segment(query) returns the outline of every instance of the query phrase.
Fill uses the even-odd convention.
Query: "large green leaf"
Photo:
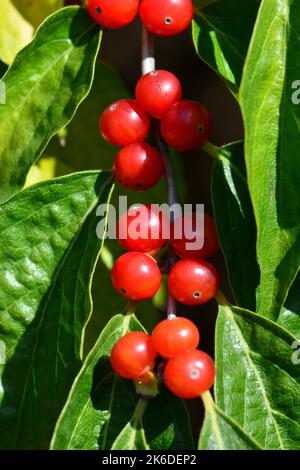
[[[240,426],[225,414],[222,410],[217,407],[210,396],[211,395],[205,395],[211,398],[207,398],[203,400],[208,402],[206,405],[206,413],[200,436],[198,447],[201,450],[257,450],[261,448],[258,444],[253,441],[250,436],[246,434]]]
[[[54,425],[68,394],[71,384],[81,365],[83,330],[91,311],[90,285],[95,263],[103,242],[96,237],[96,226],[100,219],[94,214],[99,195],[101,203],[107,204],[111,178],[108,173],[86,172],[55,179],[41,183],[21,192],[9,202],[0,208],[0,343],[5,352],[5,360],[1,368],[0,447],[6,449],[24,448],[39,449],[48,447]]]
[[[39,26],[42,21],[48,16],[64,6],[64,0],[11,0],[15,6],[26,20],[32,24],[35,28]]]
[[[220,149],[214,165],[212,177],[212,199],[220,243],[225,257],[232,288],[237,304],[244,308],[255,310],[256,306],[256,289],[259,283],[259,269],[256,257],[256,227],[246,179],[243,151],[243,142],[237,142],[226,146]]]
[[[143,329],[133,314],[129,315],[117,315],[108,324],[102,332],[95,346],[88,356],[82,369],[75,381],[63,411],[57,424],[52,441],[51,448],[58,450],[85,449],[109,449],[113,446],[119,449],[121,445],[125,448],[141,447],[142,442],[144,447],[156,448],[162,444],[164,449],[173,448],[181,449],[192,448],[191,435],[187,416],[181,401],[174,398],[170,400],[167,392],[163,391],[161,395],[150,401],[143,418],[143,428],[140,421],[134,419],[138,398],[132,383],[121,379],[114,374],[110,366],[109,358],[112,347],[120,337],[130,331]]]
[[[292,362],[294,337],[275,323],[249,311],[224,306],[220,308],[216,333],[216,364],[217,374],[215,387],[216,405],[230,418],[242,428],[243,432],[265,449],[300,449],[300,367]]]
[[[200,57],[222,77],[226,80],[232,90],[236,93],[240,83],[244,64],[259,5],[261,0],[224,0],[214,2],[204,8],[202,0],[196,0],[195,18],[193,22],[193,39],[196,50]]]
[[[261,272],[260,289],[259,313],[276,321],[300,266],[300,200],[299,191],[300,169],[298,157],[300,118],[300,108],[292,103],[291,96],[293,91],[291,87],[295,77],[300,76],[300,64],[296,57],[300,46],[300,37],[298,33],[300,26],[300,2],[292,0],[263,0],[259,14],[246,63],[241,87],[240,98],[245,125],[245,155],[249,187],[258,229],[257,254]]]
[[[60,159],[75,170],[78,171],[89,169],[111,169],[113,164],[113,160],[118,150],[103,139],[99,130],[99,116],[107,106],[116,100],[128,97],[128,91],[114,69],[98,61],[96,64],[95,77],[92,88],[89,95],[80,107],[76,115],[67,128],[63,140],[58,136],[54,136],[46,150],[47,155],[54,155]]]
[[[12,62],[16,54],[31,41],[33,33],[33,28],[19,13],[11,2],[11,0],[1,0],[0,30],[0,59],[8,64]]]
[[[6,85],[7,94],[6,105],[0,108],[0,202],[4,202],[17,192],[23,185],[27,174],[31,166],[40,155],[51,137],[71,120],[78,106],[88,93],[93,79],[95,59],[99,48],[99,29],[84,10],[77,7],[69,7],[61,10],[47,19],[39,29],[33,42],[19,53],[14,62],[3,79]]]

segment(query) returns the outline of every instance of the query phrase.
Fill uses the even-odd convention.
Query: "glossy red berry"
[[[155,349],[162,357],[171,358],[188,350],[197,348],[200,338],[199,332],[195,324],[186,318],[182,317],[178,317],[161,321],[154,329],[152,335],[152,341]]]
[[[189,350],[169,360],[164,372],[164,380],[165,384],[174,395],[184,399],[189,399],[196,398],[211,388],[214,382],[215,372],[215,368],[213,360],[205,352],[198,350]]]
[[[140,7],[140,16],[143,23],[149,31],[157,35],[164,36],[173,36],[178,34],[185,30],[190,24],[193,17],[194,9],[192,0],[142,0]]]
[[[209,301],[214,297],[218,289],[218,274],[215,268],[207,262],[202,260],[185,259],[176,263],[173,268],[172,268],[168,277],[168,287],[170,292],[176,300],[186,305],[199,305]]]
[[[141,142],[146,138],[150,128],[150,123],[148,115],[145,112],[135,100],[127,99],[123,99],[113,103],[106,108],[100,118],[100,130],[104,138],[113,145],[120,146],[126,146],[134,143]]]
[[[160,250],[166,241],[163,237],[163,232],[164,214],[150,205],[138,204],[131,206],[127,212],[121,216],[117,226],[117,239],[125,250],[130,251],[144,252],[145,253]]]
[[[132,190],[145,190],[150,188],[159,182],[164,172],[164,166],[162,158],[158,151],[153,147],[145,143],[135,143],[122,148],[117,155],[114,162],[114,174],[117,181],[125,187]]]
[[[171,227],[170,234],[171,236],[170,241],[171,245],[178,256],[182,258],[200,258],[198,259],[208,258],[214,255],[219,249],[219,245],[218,238],[214,222],[212,218],[205,214],[203,220],[202,220],[201,216],[194,213],[190,213],[176,219]],[[202,248],[196,247],[196,244],[201,245],[201,240],[203,240],[203,244]],[[201,233],[197,228],[201,226],[202,228]],[[195,248],[191,247],[194,243]],[[181,234],[183,235],[179,238],[178,238]]]
[[[181,99],[182,91],[181,84],[175,75],[167,71],[161,70],[155,70],[141,77],[136,86],[135,95],[137,100],[143,109],[153,117],[160,119],[170,106]]]
[[[160,271],[154,259],[147,255],[147,254],[135,252],[128,252],[118,258],[113,267],[112,272],[112,281],[115,288],[121,295],[130,300],[137,301],[147,300],[153,296],[159,289],[162,279]]]
[[[87,0],[86,3],[87,9],[91,17],[98,23],[102,26],[107,28],[114,29],[122,28],[132,22],[138,12],[139,4],[139,0]]]
[[[116,374],[127,379],[138,380],[143,378],[147,373],[153,369],[157,353],[153,347],[151,337],[143,332],[134,331],[127,334],[117,341],[112,350],[110,359],[111,365]]]
[[[199,149],[208,141],[211,132],[212,124],[210,115],[206,109],[199,103],[195,101],[183,100],[172,105],[164,115],[161,122],[161,132],[166,143],[173,147],[179,151],[191,151]]]

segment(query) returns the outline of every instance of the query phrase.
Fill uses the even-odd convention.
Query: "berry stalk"
[[[155,127],[154,131],[156,144],[159,151],[163,159],[165,170],[165,175],[167,186],[169,207],[171,207],[178,202],[177,192],[176,191],[174,175],[170,159],[169,151],[168,147],[163,140],[160,133],[159,124],[155,122]],[[143,25],[142,32],[142,74],[144,75],[155,70],[154,40],[153,35]],[[169,319],[176,317],[176,302],[172,294],[168,293],[167,311],[167,315]],[[170,264],[170,270],[177,261],[173,255]],[[174,215],[172,211],[170,213],[170,222],[173,222]]]

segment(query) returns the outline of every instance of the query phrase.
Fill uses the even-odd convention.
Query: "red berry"
[[[117,155],[114,162],[114,175],[118,182],[128,189],[137,190],[145,190],[150,188],[159,182],[164,172],[164,166],[162,158],[158,151],[153,147],[145,143],[135,143],[122,148]]]
[[[113,145],[120,146],[124,146],[143,141],[146,137],[150,128],[150,124],[149,117],[135,100],[127,99],[123,99],[113,103],[106,108],[100,118],[100,130],[104,138]]]
[[[199,397],[201,394],[210,389],[214,382],[215,372],[215,368],[213,360],[205,352],[198,350],[190,350],[192,351],[187,351],[169,360],[164,372],[164,382],[171,392],[177,396],[184,399],[190,399]]]
[[[86,4],[88,12],[93,19],[102,26],[108,28],[114,29],[121,28],[132,22],[137,14],[139,6],[139,0],[87,0]]]
[[[179,317],[161,321],[155,328],[152,334],[152,341],[155,349],[162,357],[171,358],[188,350],[197,348],[200,338],[199,331],[193,322],[183,317]]]
[[[185,30],[190,24],[193,17],[194,9],[192,0],[142,0],[140,7],[140,16],[142,21],[148,30],[157,35],[164,36],[173,36],[178,34]]]
[[[150,205],[138,204],[131,206],[127,212],[121,216],[117,226],[117,238],[124,249],[128,251],[149,252],[160,250],[166,241],[163,237],[163,225],[164,217],[162,213]]]
[[[147,333],[136,331],[127,334],[117,341],[112,350],[110,359],[111,365],[116,374],[127,379],[138,380],[140,379],[153,369],[157,354],[153,347],[151,338]]]
[[[160,271],[155,261],[149,256],[147,254],[135,252],[128,252],[118,258],[113,267],[112,272],[112,281],[115,288],[121,295],[130,300],[137,301],[147,300],[153,296],[159,289],[162,279]]]
[[[172,268],[168,277],[168,287],[170,292],[176,300],[186,305],[199,305],[209,301],[214,297],[218,289],[218,274],[215,268],[207,262],[202,260],[185,259],[176,263],[173,268]]]
[[[208,140],[211,132],[212,124],[211,118],[207,110],[198,102],[187,100],[182,100],[172,105],[164,115],[161,122],[161,131],[165,142],[179,151],[191,151],[196,150],[203,146]]]
[[[135,92],[136,98],[137,100],[144,110],[154,117],[160,119],[170,106],[181,99],[182,91],[181,84],[175,75],[167,71],[161,70],[155,70],[141,77],[137,84]]]
[[[170,234],[171,236],[170,243],[177,255],[183,258],[208,258],[214,255],[219,249],[218,237],[213,219],[205,214],[203,222],[201,219],[196,213],[190,213],[176,219],[171,227]],[[200,233],[197,229],[200,224],[204,225],[204,242],[202,248],[196,249],[192,249],[189,245],[199,240],[200,245]],[[176,238],[176,233],[178,237],[182,234],[181,238]]]

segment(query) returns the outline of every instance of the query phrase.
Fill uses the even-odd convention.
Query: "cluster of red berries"
[[[87,0],[87,8],[92,18],[103,27],[114,29],[122,28],[132,22],[139,11],[141,20],[147,29],[154,34],[162,36],[173,36],[178,34],[185,30],[190,24],[192,20],[194,11],[192,0],[140,0],[103,0]]]
[[[164,383],[173,394],[181,398],[190,399],[198,397],[211,388],[214,382],[215,370],[213,360],[204,352],[196,349],[199,343],[200,337],[197,327],[189,320],[183,317],[174,317],[174,318],[161,321],[155,328],[151,336],[143,332],[131,332],[121,338],[112,349],[110,361],[113,369],[121,377],[144,383],[151,383],[158,356],[163,357],[166,363],[163,373]]]
[[[99,124],[102,135],[110,143],[121,148],[114,161],[114,173],[116,180],[126,188],[138,191],[150,188],[159,182],[164,172],[164,162],[162,156],[156,148],[145,141],[153,128],[159,129],[165,143],[179,151],[192,151],[200,148],[208,141],[212,124],[209,113],[200,103],[182,99],[182,87],[177,77],[166,70],[154,70],[141,77],[136,86],[134,99],[123,99],[109,105],[101,115]],[[219,249],[217,234],[213,220],[208,215],[204,215],[204,243],[202,248],[192,250],[188,247],[200,235],[195,233],[198,222],[198,214],[192,213],[175,219],[170,226],[169,235],[165,235],[165,217],[150,205],[142,206],[140,211],[136,205],[120,218],[117,228],[117,239],[127,252],[117,259],[112,270],[112,281],[115,288],[123,297],[135,302],[146,300],[154,296],[160,287],[162,280],[161,270],[155,257],[166,243],[181,260],[175,263],[168,272],[168,291],[175,300],[187,305],[200,305],[212,299],[218,291],[218,273],[206,259],[212,257]],[[111,364],[116,373],[122,377],[144,383],[153,379],[158,355],[165,360],[164,383],[174,394],[183,398],[194,398],[211,387],[214,377],[214,363],[204,352],[196,349],[199,342],[199,333],[195,325],[187,319],[174,317],[159,323],[151,336],[141,332],[133,332],[126,335],[117,342],[112,351]],[[148,30],[159,35],[173,35],[182,31],[190,24],[193,14],[192,0],[87,0],[87,8],[92,17],[103,26],[114,28],[121,27],[133,20],[139,8],[142,21]],[[179,240],[175,235],[179,233],[183,234]],[[139,224],[139,230],[131,230]]]

